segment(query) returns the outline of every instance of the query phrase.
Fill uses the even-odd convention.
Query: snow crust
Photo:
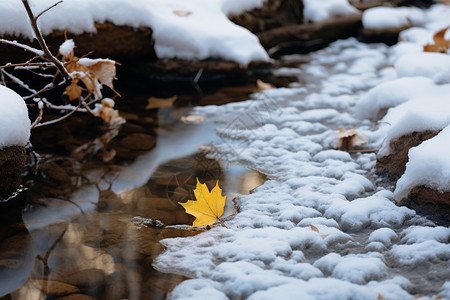
[[[323,21],[332,17],[341,17],[350,15],[359,14],[359,10],[354,7],[346,0],[303,0],[304,8],[304,18],[306,22],[319,22]]]
[[[25,146],[29,140],[30,134],[30,128],[31,124],[28,115],[28,111],[24,100],[14,91],[0,84],[0,102],[1,106],[0,113],[0,149],[9,146]]]
[[[263,4],[264,0],[212,0],[208,1],[200,0],[185,1],[179,0],[166,1],[162,0],[147,1],[143,0],[126,1],[122,0],[100,0],[96,1],[82,0],[67,0],[47,12],[39,18],[38,22],[43,34],[48,34],[55,30],[66,31],[75,34],[86,32],[95,32],[95,23],[111,22],[117,25],[126,25],[134,27],[147,26],[152,28],[156,54],[160,58],[176,58],[194,60],[199,60],[209,58],[219,58],[237,62],[244,65],[256,60],[268,60],[269,58],[256,36],[244,28],[234,24],[227,18],[227,14],[240,13],[248,9],[259,7]],[[0,34],[22,35],[29,38],[33,37],[23,5],[15,0],[2,0],[0,4]],[[31,2],[34,12],[40,12],[54,4],[53,0],[35,0]]]
[[[430,222],[416,216],[414,210],[394,205],[392,192],[378,186],[373,170],[376,160],[375,153],[350,154],[333,148],[336,138],[337,129],[343,126],[354,128],[369,139],[367,147],[379,147],[386,135],[388,126],[373,129],[371,121],[358,119],[353,114],[355,105],[374,86],[394,79],[393,69],[387,65],[389,50],[385,45],[365,45],[351,39],[333,43],[330,47],[310,55],[312,60],[291,71],[303,80],[294,87],[268,90],[253,95],[252,100],[220,106],[197,107],[193,112],[207,120],[215,120],[221,142],[214,144],[215,152],[211,155],[227,163],[244,165],[267,174],[270,179],[248,195],[238,197],[239,213],[224,220],[230,230],[219,225],[194,237],[167,239],[161,241],[168,249],[155,259],[154,265],[158,270],[183,274],[195,278],[179,284],[171,294],[171,299],[196,299],[212,297],[222,299],[378,299],[380,294],[387,299],[414,299],[413,290],[424,283],[403,270],[421,265],[438,276],[432,280],[437,285],[435,295],[427,295],[430,299],[447,291],[445,269],[449,268],[448,228],[435,226]],[[417,82],[425,82],[431,89],[437,87],[430,78],[420,77]],[[380,101],[375,108],[391,104]],[[407,90],[408,81],[400,82]],[[319,232],[313,231],[309,225],[314,225]]]

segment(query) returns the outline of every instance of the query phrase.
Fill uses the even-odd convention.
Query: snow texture
[[[345,17],[345,16],[358,14],[359,12],[356,8],[349,4],[347,0],[303,0],[304,8],[304,18],[306,22],[319,22],[324,21],[332,17]]]
[[[59,53],[64,57],[68,57],[71,52],[74,51],[75,45],[73,39],[68,39],[60,45],[59,49]]]
[[[363,27],[367,29],[377,30],[390,29],[402,29],[406,27],[415,26],[419,26],[425,23],[426,19],[425,15],[421,9],[413,7],[374,7],[364,11],[362,18]]]
[[[152,28],[156,54],[160,58],[176,58],[194,60],[198,60],[210,58],[218,58],[237,62],[244,65],[256,60],[269,60],[268,55],[259,42],[258,38],[246,29],[233,23],[227,18],[227,14],[240,13],[246,10],[259,7],[263,4],[263,0],[212,0],[208,1],[200,0],[185,1],[179,0],[155,0],[151,1],[139,0],[130,1],[122,0],[66,0],[41,16],[37,21],[44,35],[56,30],[77,34],[85,32],[95,32],[95,23],[111,22],[117,25],[126,25],[134,27],[145,26]],[[0,5],[0,34],[22,35],[31,39],[33,35],[23,6],[20,1],[12,0],[1,0]],[[35,0],[31,2],[33,10],[37,13],[42,11],[54,4],[54,0]]]
[[[221,143],[212,145],[216,149],[212,156],[228,163],[243,165],[267,174],[270,179],[248,195],[237,197],[240,212],[225,221],[230,230],[218,225],[209,230],[193,237],[168,239],[161,241],[168,249],[155,259],[154,265],[158,270],[183,274],[195,278],[183,282],[172,291],[171,299],[196,299],[205,298],[233,299],[376,299],[381,295],[386,299],[413,299],[416,291],[425,291],[430,298],[445,293],[449,262],[448,228],[440,227],[416,215],[413,210],[393,204],[393,192],[377,186],[377,178],[373,171],[377,155],[370,153],[350,154],[333,148],[339,127],[354,128],[369,139],[367,148],[375,148],[381,145],[389,127],[372,128],[373,122],[356,118],[353,114],[356,105],[372,87],[394,79],[392,69],[387,65],[389,50],[385,45],[365,45],[350,39],[333,43],[330,47],[310,55],[310,62],[299,65],[300,71],[292,70],[299,78],[301,83],[289,88],[267,90],[253,95],[252,100],[220,106],[210,106],[195,109],[193,113],[216,122]],[[430,280],[413,276],[409,269],[420,265],[437,276]],[[378,101],[373,107],[394,106],[409,99],[397,95],[396,103]],[[428,78],[420,77],[417,82],[423,82],[431,88],[438,87]],[[407,86],[409,82],[398,79],[401,85]],[[319,232],[313,231],[309,225],[314,225]]]
[[[7,146],[25,146],[29,140],[30,134],[30,120],[28,116],[28,111],[24,100],[14,91],[0,84],[0,102],[1,106],[0,113],[0,149],[1,149]]]

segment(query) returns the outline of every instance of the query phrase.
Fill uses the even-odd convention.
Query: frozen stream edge
[[[395,72],[387,63],[388,46],[382,45],[366,45],[350,39],[336,42],[327,48],[310,55],[309,62],[296,69],[285,69],[279,71],[298,75],[301,83],[289,88],[268,90],[254,95],[257,100],[199,108],[194,112],[217,122],[217,132],[222,144],[214,144],[216,151],[214,156],[228,163],[239,164],[265,173],[271,179],[249,195],[239,197],[240,212],[227,222],[228,230],[219,225],[194,237],[168,239],[161,241],[168,249],[154,261],[154,266],[161,271],[188,275],[195,279],[185,281],[175,288],[170,296],[174,299],[413,299],[415,294],[425,294],[421,299],[435,299],[436,295],[450,300],[450,263],[449,228],[435,225],[408,208],[395,206],[392,199],[392,187],[385,186],[373,171],[377,159],[374,153],[351,154],[334,149],[337,128],[355,128],[370,139],[367,148],[379,148],[385,135],[386,126],[375,126],[367,120],[362,121],[353,117],[353,107],[368,90],[381,82],[395,78]],[[311,230],[310,224],[318,227],[319,233]]]

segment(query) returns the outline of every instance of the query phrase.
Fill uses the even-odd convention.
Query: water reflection
[[[206,157],[204,153],[197,153],[160,164],[146,183],[133,189],[118,193],[113,191],[114,182],[84,186],[79,194],[68,201],[56,198],[44,198],[30,207],[16,220],[2,228],[13,228],[15,223],[17,230],[13,232],[2,231],[0,250],[0,280],[9,280],[0,283],[2,295],[9,294],[0,299],[164,299],[169,291],[187,277],[179,275],[161,273],[152,268],[153,259],[164,250],[159,241],[163,238],[192,236],[205,230],[186,230],[186,226],[182,227],[169,225],[191,225],[194,218],[186,213],[178,202],[192,199],[197,178],[212,188],[218,180],[228,198],[226,214],[231,215],[237,212],[231,199],[241,194],[245,194],[265,181],[264,175],[255,172],[251,172],[239,166],[225,166],[220,162]]]

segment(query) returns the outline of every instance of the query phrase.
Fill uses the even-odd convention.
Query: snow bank
[[[256,60],[268,60],[268,56],[256,37],[246,29],[231,22],[227,17],[227,13],[240,13],[245,10],[261,6],[264,0],[212,0],[208,1],[200,0],[185,1],[179,0],[166,1],[162,0],[147,1],[143,0],[128,1],[124,0],[100,0],[96,1],[84,0],[66,0],[43,15],[39,19],[40,28],[44,34],[48,34],[55,30],[66,31],[75,34],[86,32],[95,32],[95,23],[111,22],[117,25],[126,25],[134,27],[145,26],[152,28],[156,54],[160,58],[176,58],[194,60],[199,60],[209,58],[219,58],[237,62],[244,65]],[[33,37],[24,8],[21,3],[15,0],[2,0],[0,4],[0,34],[22,35],[29,38]],[[51,0],[35,0],[31,2],[34,12],[40,12],[55,3]]]
[[[376,7],[365,10],[363,13],[362,19],[363,27],[367,29],[377,30],[390,29],[398,29],[413,26],[417,26],[421,25],[425,23],[426,19],[425,15],[421,9],[412,7]]]
[[[450,95],[450,85],[436,87],[433,94],[423,97],[415,98],[389,110],[387,114],[381,122],[392,125],[389,128],[382,146],[378,153],[379,156],[385,156],[391,154],[391,150],[389,145],[391,141],[401,136],[414,132],[420,132],[428,130],[437,131],[442,129],[450,124],[450,104],[448,100],[448,95]]]
[[[382,110],[399,105],[410,100],[415,97],[423,95],[424,97],[432,93],[435,86],[431,79],[423,77],[413,77],[411,78],[400,78],[384,82],[375,87],[362,97],[355,107],[355,114],[358,118],[376,121]]]
[[[394,66],[396,70],[399,77],[405,77],[422,76],[430,78],[435,78],[436,75],[441,76],[440,74],[445,73],[450,73],[450,55],[446,54],[439,53],[425,52],[419,52],[417,53],[405,54],[400,57],[395,61]]]
[[[29,139],[30,135],[30,120],[28,116],[28,111],[24,100],[16,93],[10,89],[0,84],[0,103],[1,107],[0,112],[0,149],[1,149],[7,146],[25,146]]]
[[[408,156],[409,160],[404,174],[397,182],[396,188],[394,192],[395,198],[400,200],[406,197],[411,189],[415,186],[419,186],[423,185],[441,192],[450,192],[450,126],[448,126],[435,137],[424,142],[418,146],[410,149]],[[450,124],[450,115],[448,124]]]
[[[320,22],[332,17],[338,17],[359,14],[359,10],[349,4],[347,0],[303,0],[304,8],[304,16],[305,22]]]

